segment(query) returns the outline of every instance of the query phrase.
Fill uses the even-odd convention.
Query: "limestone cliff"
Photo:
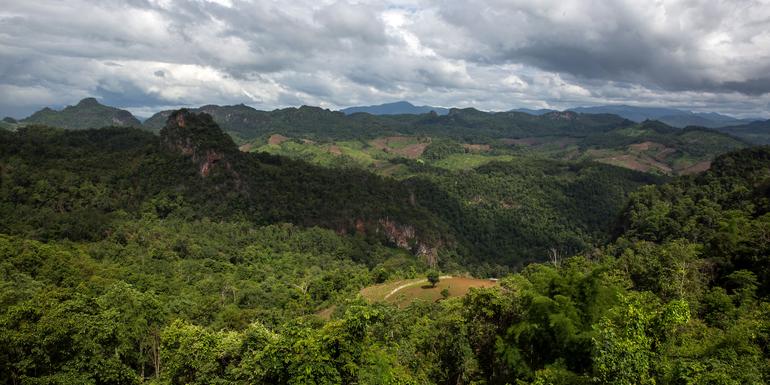
[[[240,178],[233,165],[237,160],[239,153],[236,145],[229,136],[218,127],[210,115],[203,113],[197,114],[183,108],[169,115],[165,126],[160,133],[162,145],[169,150],[189,157],[196,166],[201,177],[207,177],[213,172],[219,170],[227,174],[240,184]]]
[[[436,265],[441,242],[428,239],[425,235],[438,233],[416,225],[418,215],[430,215],[417,205],[414,196],[406,191],[400,191],[397,195],[373,194],[365,186],[398,191],[392,186],[387,186],[394,181],[372,181],[370,175],[357,171],[346,178],[336,171],[264,154],[242,153],[234,142],[214,121],[211,115],[182,109],[171,113],[160,133],[161,145],[166,151],[189,159],[206,185],[214,187],[218,192],[235,192],[242,201],[232,206],[247,208],[259,221],[266,223],[285,221],[308,226],[318,225],[334,229],[342,234],[355,233],[374,236],[425,259],[429,265]],[[359,180],[360,185],[351,182],[351,175]],[[371,202],[372,197],[383,200],[378,204]],[[384,214],[381,206],[390,207]],[[210,199],[217,200],[215,193]]]

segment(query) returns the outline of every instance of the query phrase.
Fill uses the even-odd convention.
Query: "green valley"
[[[351,131],[268,130],[248,141],[220,128],[215,116],[181,109],[168,114],[159,132],[123,127],[72,130],[25,123],[0,132],[0,304],[0,376],[5,383],[176,384],[507,384],[514,380],[519,384],[760,383],[768,381],[768,276],[767,267],[770,151],[706,129],[676,129],[654,122],[588,129],[575,135],[558,134],[559,128],[518,129],[523,136],[462,136],[462,131],[494,122],[479,114],[443,136],[437,130],[411,131],[406,127],[425,116],[393,116],[403,128],[356,135]],[[582,119],[610,119],[570,115],[572,129]],[[455,110],[441,119],[471,118]]]
[[[0,385],[770,385],[770,0],[542,1],[293,0],[18,0],[0,2]]]

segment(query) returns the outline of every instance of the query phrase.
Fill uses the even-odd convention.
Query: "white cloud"
[[[503,110],[515,107],[564,108],[580,105],[615,103],[643,105],[666,105],[731,113],[743,116],[767,115],[770,98],[770,2],[764,0],[705,1],[687,0],[634,1],[525,0],[483,0],[472,2],[449,0],[335,1],[205,0],[84,0],[27,2],[0,0],[0,113],[22,115],[46,105],[72,104],[84,96],[98,96],[107,103],[143,112],[180,105],[246,103],[266,109],[304,103],[333,108],[356,104],[369,104],[404,99],[424,104]]]

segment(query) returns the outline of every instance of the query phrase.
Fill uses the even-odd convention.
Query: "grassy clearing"
[[[417,284],[421,282],[427,282],[426,278],[417,278],[419,279],[400,280],[367,287],[361,290],[361,295],[368,300],[373,301],[381,301],[392,291],[405,284]]]
[[[442,277],[440,281],[435,287],[431,287],[428,281],[423,278],[396,281],[368,287],[361,290],[361,295],[368,300],[374,302],[378,302],[383,301],[394,304],[400,307],[404,307],[415,301],[427,301],[434,302],[443,298],[441,293],[445,288],[449,293],[449,298],[464,296],[471,288],[488,287],[496,286],[498,283],[487,279],[480,279],[461,277]]]

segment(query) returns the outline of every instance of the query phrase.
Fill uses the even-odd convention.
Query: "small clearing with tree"
[[[426,278],[403,280],[395,281],[367,287],[361,290],[361,295],[368,300],[372,302],[386,302],[394,304],[400,307],[404,307],[417,300],[429,301],[434,302],[444,298],[441,294],[443,290],[447,290],[448,294],[448,298],[465,296],[471,288],[491,287],[497,285],[497,282],[486,279],[480,279],[463,277],[441,276],[439,281],[433,288]]]

